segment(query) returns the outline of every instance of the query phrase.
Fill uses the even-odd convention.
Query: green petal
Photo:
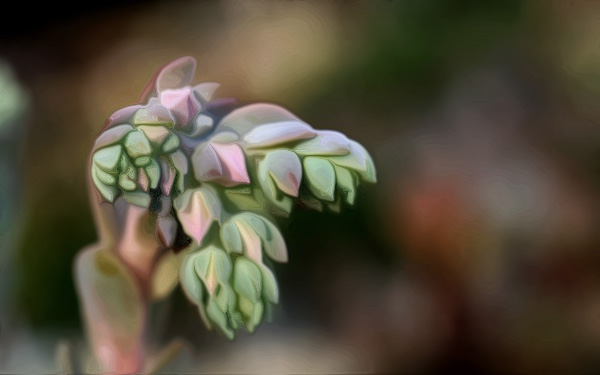
[[[325,201],[334,201],[335,177],[335,172],[331,163],[327,160],[316,157],[306,157],[303,162],[308,186],[311,192],[318,198]]]
[[[101,169],[95,165],[92,167],[95,172],[98,179],[103,183],[107,185],[115,185],[117,181],[115,176],[109,173],[105,172]]]
[[[288,261],[287,247],[283,238],[277,227],[266,218],[262,217],[261,219],[265,226],[265,230],[264,234],[258,233],[263,240],[263,247],[266,254],[272,259],[278,262],[284,263]]]
[[[118,180],[119,185],[123,190],[128,191],[133,191],[137,188],[136,182],[130,179],[129,178],[126,174],[120,174]]]
[[[354,141],[350,141],[350,146],[351,152],[349,155],[341,156],[335,156],[327,158],[334,164],[343,167],[348,168],[357,172],[365,181],[374,183],[376,180],[376,173],[374,164],[370,155],[362,145]]]
[[[134,161],[134,165],[138,167],[143,167],[151,163],[151,158],[148,156],[142,156],[137,158]]]
[[[151,189],[156,189],[160,180],[160,166],[158,163],[155,159],[151,159],[150,163],[145,167],[145,170],[148,177],[150,184]]]
[[[248,331],[252,333],[258,325],[262,322],[263,314],[263,305],[262,301],[259,301],[254,304],[253,314],[251,318],[251,323],[253,324],[247,324]]]
[[[354,203],[356,195],[356,187],[358,183],[357,179],[352,172],[345,168],[335,165],[334,167],[336,175],[337,184],[339,189],[343,192],[346,198],[347,203],[351,205]]]
[[[227,338],[231,340],[234,338],[234,332],[228,325],[228,320],[226,314],[220,310],[215,301],[211,299],[207,307],[207,314],[208,318],[212,321]]]
[[[179,137],[178,136],[174,134],[170,134],[164,142],[162,146],[162,151],[165,153],[170,153],[176,150],[180,145]]]
[[[215,246],[211,246],[199,251],[195,259],[195,268],[199,277],[204,281],[205,285],[211,281],[208,280],[212,277],[215,277],[215,281],[219,283],[226,283],[230,276],[231,276],[232,268],[231,262],[226,252]]]
[[[196,252],[185,256],[180,267],[179,277],[182,288],[186,296],[190,301],[198,306],[200,315],[208,328],[211,330],[212,326],[206,314],[206,311],[204,307],[203,297],[204,291],[202,283],[196,272],[195,265],[195,259],[198,255],[198,252]]]
[[[122,150],[122,146],[118,144],[113,146],[107,147],[97,151],[94,155],[93,158],[94,163],[107,172],[111,172],[116,170],[117,165],[120,159]]]
[[[135,158],[142,156],[146,156],[152,154],[152,148],[148,139],[141,132],[138,131],[129,133],[125,139],[124,145],[127,152],[130,157]]]
[[[262,290],[262,276],[258,266],[251,261],[244,257],[240,257],[235,261],[234,272],[234,288],[236,292],[248,299],[254,303],[258,301],[261,296]]]
[[[94,184],[97,190],[104,199],[112,203],[116,198],[119,192],[117,188],[113,186],[109,186],[105,184],[97,177],[96,173],[97,167],[94,166],[91,171],[91,177]]]
[[[237,227],[232,217],[222,225],[220,235],[226,251],[236,253],[243,253],[243,245],[241,236]]]
[[[276,280],[272,271],[266,266],[262,264],[261,269],[263,285],[263,294],[269,302],[277,304],[279,300],[279,295],[278,286]]]
[[[250,212],[246,212],[234,216],[232,221],[242,221],[255,232],[257,236],[261,239],[262,247],[267,255],[272,259],[278,262],[287,262],[288,258],[286,244],[281,234],[276,226],[267,219],[259,215]]]

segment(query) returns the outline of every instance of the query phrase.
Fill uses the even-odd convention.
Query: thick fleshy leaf
[[[261,239],[252,226],[246,222],[242,220],[234,220],[233,223],[239,232],[242,240],[244,254],[250,259],[258,263],[262,264],[262,250]]]
[[[220,219],[220,203],[215,193],[206,186],[201,188],[186,190],[174,203],[178,218],[184,230],[194,241],[199,246],[202,242],[203,238],[214,221]]]
[[[196,61],[193,57],[187,56],[176,59],[164,66],[159,72],[156,78],[155,86],[158,93],[168,89],[173,89],[180,88],[191,83],[194,77],[196,69]]]
[[[144,208],[148,208],[150,204],[151,200],[150,196],[147,193],[139,191],[133,191],[131,192],[124,192],[123,196],[126,201],[131,204],[140,207]]]
[[[267,179],[271,178],[279,190],[290,196],[297,197],[300,184],[302,177],[302,166],[299,157],[293,152],[285,150],[275,150],[267,153],[264,159],[260,162],[258,170],[259,179],[261,184],[268,188]],[[272,191],[267,196],[275,197]]]
[[[210,143],[198,145],[192,156],[192,164],[196,179],[200,181],[212,181],[217,182],[224,186],[229,187],[241,184],[246,184],[250,182],[246,167],[245,155],[239,145],[234,143],[230,144]]]
[[[263,311],[263,305],[261,301],[254,302],[247,298],[243,296],[239,295],[239,300],[238,304],[239,310],[242,313],[244,325],[248,332],[252,333],[260,323],[262,321]]]
[[[111,186],[103,183],[97,176],[98,167],[94,164],[90,173],[92,180],[96,189],[103,199],[111,203],[115,201],[117,194],[118,196],[119,190],[115,186]]]
[[[367,182],[376,182],[376,171],[372,159],[364,147],[357,142],[351,140],[350,145],[351,153],[344,156],[334,156],[327,158],[333,163],[339,166],[351,169],[355,171]]]
[[[177,124],[186,129],[189,123],[201,109],[201,104],[194,94],[192,90],[188,85],[186,87],[174,89],[166,89],[160,93],[160,100],[163,105],[170,110],[177,120]]]
[[[314,137],[317,133],[308,124],[298,121],[286,121],[282,122],[271,123],[258,126],[247,132],[243,137],[245,148],[249,149],[264,148],[276,146],[290,142]]]
[[[179,279],[183,290],[189,300],[193,303],[198,306],[199,312],[201,317],[208,329],[213,328],[207,316],[204,304],[204,287],[196,272],[195,263],[195,258],[199,256],[199,252],[197,252],[186,255],[183,260],[179,270]]]
[[[351,205],[354,203],[356,195],[356,187],[358,183],[358,180],[354,174],[354,173],[345,168],[334,165],[335,172],[336,176],[337,185],[340,190],[344,192],[345,198],[347,203]]]
[[[160,166],[158,162],[158,161],[152,158],[149,164],[144,168],[145,170],[150,183],[150,188],[155,189],[156,189],[159,183],[161,174],[160,170]]]
[[[259,264],[263,264],[261,248],[263,248],[268,256],[272,259],[278,262],[287,262],[288,258],[287,253],[287,248],[284,240],[276,226],[267,219],[254,213],[246,212],[235,215],[223,224],[221,232],[221,238],[228,252],[245,253],[248,258]]]
[[[275,304],[279,302],[279,292],[277,283],[273,273],[266,265],[261,265],[261,270],[263,285],[263,294],[268,301]]]
[[[142,156],[149,156],[152,152],[152,148],[148,139],[144,135],[144,134],[138,131],[128,133],[125,139],[124,146],[126,150],[128,155],[132,158],[136,158]]]
[[[142,364],[143,342],[143,328],[145,324],[146,317],[144,309],[145,304],[141,295],[135,279],[129,270],[108,249],[90,248],[79,254],[75,263],[75,276],[77,289],[85,319],[87,330],[94,354],[103,367],[102,372],[117,373],[134,373],[140,370]]]
[[[317,131],[317,135],[313,138],[307,140],[301,143],[294,148],[294,152],[301,156],[322,155],[346,155],[350,153],[350,141],[346,136],[339,132],[333,131]]]
[[[102,169],[107,172],[111,172],[115,171],[120,160],[122,151],[123,149],[121,145],[117,144],[117,145],[112,146],[101,149],[95,152],[93,157],[93,161],[96,165]]]
[[[228,338],[232,339],[234,333],[229,324],[227,316],[235,305],[235,295],[228,281],[232,272],[232,266],[228,256],[221,248],[211,246],[190,254],[185,257],[180,270],[180,279],[185,292],[189,299],[199,307],[200,313],[209,329],[216,325]],[[208,294],[205,302],[203,293],[206,289]]]
[[[284,240],[281,234],[276,226],[270,221],[263,217],[262,220],[265,225],[264,228],[264,232],[260,231],[260,225],[259,228],[259,235],[263,241],[263,247],[266,253],[269,257],[275,261],[279,262],[284,263],[288,261],[288,257],[287,248]]]
[[[93,165],[93,169],[96,174],[97,178],[103,183],[107,185],[115,185],[117,181],[116,176],[113,174],[108,173],[104,171],[100,168],[95,165]]]
[[[141,156],[139,157],[134,159],[134,165],[138,167],[144,167],[151,163],[151,157],[149,156]]]
[[[195,176],[198,181],[211,181],[220,178],[223,174],[223,172],[221,164],[217,154],[213,148],[207,143],[198,145],[191,156],[191,161]]]
[[[319,199],[330,202],[334,200],[335,180],[335,172],[332,164],[327,160],[316,157],[306,157],[303,161],[307,184],[311,192]]]
[[[221,310],[219,308],[215,301],[211,299],[207,307],[207,315],[211,320],[228,339],[232,340],[234,337],[234,331],[230,328],[228,324],[228,320],[226,314]]]
[[[151,126],[164,126],[168,128],[172,128],[175,120],[173,116],[169,110],[159,102],[156,98],[152,98],[149,102],[147,106],[141,108],[136,111],[131,122],[136,126],[140,126],[144,125]]]
[[[243,253],[244,249],[244,245],[239,230],[232,219],[230,219],[223,224],[221,229],[220,236],[226,251],[236,253]]]
[[[110,128],[115,127],[122,124],[127,124],[131,123],[131,119],[136,111],[144,106],[137,104],[139,105],[133,105],[122,108],[116,111],[110,115],[104,123],[103,130],[107,130]]]
[[[204,101],[209,102],[213,97],[215,91],[220,87],[220,83],[210,82],[205,82],[194,86],[193,89]]]
[[[137,186],[137,181],[135,180],[130,179],[128,175],[124,173],[119,175],[118,179],[118,183],[119,187],[125,191],[132,191],[136,190]]]
[[[215,151],[221,163],[224,176],[226,176],[228,181],[220,182],[225,186],[231,186],[239,184],[245,184],[250,182],[246,166],[245,156],[240,146],[234,143],[228,144],[212,143],[211,146]]]
[[[218,247],[211,245],[197,252],[198,255],[195,258],[195,268],[198,275],[205,283],[210,294],[215,293],[217,283],[226,283],[230,278],[232,270],[232,264],[226,252]]]
[[[214,119],[208,115],[202,113],[197,116],[192,125],[192,128],[190,132],[190,137],[196,137],[207,133],[213,128],[214,124]]]
[[[257,265],[253,262],[243,257],[238,257],[235,262],[234,269],[234,288],[237,293],[245,297],[255,303],[259,300],[262,294],[262,275]]]
[[[155,148],[160,148],[163,143],[167,137],[171,134],[167,128],[163,126],[158,126],[142,125],[137,128],[142,132]]]
[[[279,190],[275,181],[268,172],[268,165],[263,165],[264,161],[259,163],[258,180],[258,184],[269,204],[280,210],[285,214],[289,214],[291,212],[293,205],[292,199],[288,196],[279,193]]]
[[[232,130],[239,134],[243,134],[260,125],[288,121],[300,121],[296,116],[287,110],[277,105],[264,103],[258,103],[242,107],[235,110],[223,118],[219,125],[220,128]]]
[[[174,166],[178,171],[180,173],[184,175],[188,173],[188,163],[187,158],[184,153],[180,150],[178,150],[170,155],[172,161]]]
[[[175,134],[170,134],[165,140],[161,150],[165,153],[171,153],[178,149],[180,145],[179,137]]]
[[[121,141],[127,134],[135,129],[132,125],[126,124],[122,124],[108,129],[101,133],[96,140],[94,144],[93,150],[97,150]]]
[[[171,248],[175,241],[177,230],[178,225],[176,219],[169,214],[165,216],[159,217],[157,218],[156,229],[156,234],[159,241],[163,246],[167,248]]]

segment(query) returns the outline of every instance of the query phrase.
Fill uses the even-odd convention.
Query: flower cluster
[[[252,104],[234,110],[223,117],[217,117],[210,111],[213,95],[218,85],[210,82],[191,87],[196,62],[190,57],[175,60],[161,71],[155,81],[154,92],[145,104],[124,108],[110,117],[94,146],[91,169],[91,177],[101,200],[112,203],[121,198],[129,204],[146,208],[156,214],[156,238],[166,248],[172,248],[178,233],[184,233],[190,240],[186,256],[181,264],[179,280],[188,298],[198,306],[201,316],[209,328],[216,326],[228,337],[233,338],[236,328],[243,327],[251,332],[262,321],[271,304],[278,303],[278,288],[273,273],[265,263],[263,253],[276,262],[287,262],[286,245],[278,229],[271,220],[273,216],[288,216],[298,203],[321,211],[324,207],[337,212],[343,203],[353,204],[360,181],[375,182],[375,168],[367,151],[358,143],[338,132],[316,130],[285,109],[272,104]]]

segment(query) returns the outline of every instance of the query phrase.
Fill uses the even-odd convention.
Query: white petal
[[[316,135],[316,132],[307,124],[297,121],[285,121],[258,126],[245,134],[244,139],[245,145],[248,149],[269,147],[297,140],[310,138]]]

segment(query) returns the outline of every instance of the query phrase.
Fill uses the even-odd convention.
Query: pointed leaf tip
[[[189,84],[192,82],[196,69],[197,62],[193,57],[185,56],[172,61],[161,68],[156,78],[156,83],[155,83],[157,92],[160,92],[166,89],[173,89],[180,88]]]

